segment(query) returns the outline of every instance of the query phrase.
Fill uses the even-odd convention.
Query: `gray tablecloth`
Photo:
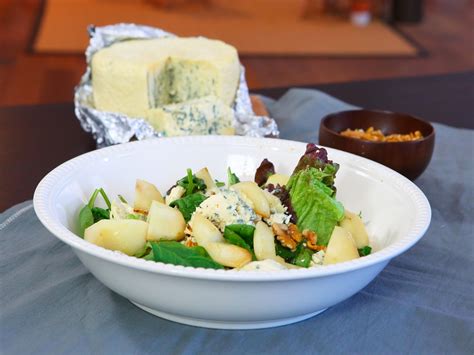
[[[473,354],[474,350],[473,190],[474,172],[472,159],[474,132],[438,125],[436,146],[432,162],[426,171],[416,182],[429,198],[433,211],[433,220],[425,237],[409,251],[393,260],[375,280],[358,294],[311,319],[284,327],[263,330],[233,331],[210,330],[177,324],[153,316],[137,308],[120,296],[110,291],[89,274],[69,248],[54,237],[40,224],[29,201],[13,207],[0,215],[0,349],[2,354],[82,354],[95,353],[118,354],[174,353],[181,354],[261,354],[265,353],[388,354]],[[277,101],[265,100],[271,113],[278,120],[282,138],[316,142],[320,118],[327,113],[351,107],[317,91],[294,89]],[[294,295],[299,298],[312,295]]]

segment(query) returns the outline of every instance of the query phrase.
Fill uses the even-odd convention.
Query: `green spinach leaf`
[[[101,188],[100,187],[99,192],[104,200],[109,210],[111,209],[111,203],[108,197],[103,188]]]
[[[256,261],[256,257],[252,248],[240,235],[230,229],[226,225],[223,236],[230,244],[236,245],[245,249],[249,251],[252,255],[252,259]]]
[[[87,204],[80,210],[78,220],[79,218],[79,235],[83,237],[85,229],[86,229],[95,223],[103,219],[110,219],[110,213],[111,203],[102,187],[94,191],[89,200]],[[100,193],[108,207],[108,209],[98,208],[100,207],[94,207],[95,202],[99,193]]]
[[[84,235],[85,230],[93,224],[94,224],[94,217],[91,208],[87,205],[86,205],[80,210],[79,215],[79,235],[83,237]]]
[[[232,172],[229,166],[227,170],[228,182],[228,186],[230,186],[240,182],[240,180],[237,176],[237,175]]]
[[[154,261],[154,258],[152,246],[150,242],[147,242],[143,248],[143,249],[136,253],[134,256],[138,258],[142,258],[142,259]]]
[[[365,246],[365,247],[358,249],[359,254],[362,258],[362,256],[366,256],[371,254],[372,248],[369,246]]]
[[[177,181],[177,185],[181,186],[182,187],[186,190],[185,195],[186,196],[187,196],[200,191],[205,191],[207,187],[203,180],[199,178],[192,174],[192,170],[191,169],[187,169],[187,175],[181,179]]]
[[[88,206],[91,210],[93,206],[94,208],[95,201],[100,190],[101,189],[96,189],[91,196],[88,202],[87,206]]]
[[[249,245],[252,250],[253,248],[253,238],[255,230],[255,227],[251,225],[243,224],[234,224],[230,225],[226,225],[225,230],[229,230],[235,233],[239,236]]]
[[[225,185],[225,183],[223,182],[221,182],[217,180],[215,180],[215,183],[217,187],[224,187]]]
[[[164,241],[162,242],[151,242],[154,260],[160,262],[177,265],[208,268],[219,269],[225,268],[220,264],[212,260],[204,248],[200,246],[191,247],[187,247],[178,242],[172,241]]]
[[[281,257],[287,262],[299,266],[304,267],[308,267],[311,261],[313,253],[307,248],[305,247],[303,243],[299,243],[294,251],[290,250],[291,249],[285,247],[278,242],[276,242],[275,245],[276,254]]]
[[[305,268],[309,267],[312,258],[312,254],[309,249],[303,247],[294,260],[294,264],[301,267],[305,267]]]
[[[182,214],[186,222],[190,220],[193,213],[196,209],[207,197],[200,193],[195,193],[176,200],[169,204],[172,207],[177,207]]]
[[[276,254],[281,257],[287,262],[290,263],[295,259],[296,255],[296,251],[291,251],[290,249],[283,246],[278,242],[276,242],[275,245]]]
[[[90,209],[94,218],[94,223],[95,223],[103,219],[110,219],[110,211],[99,207],[94,207]]]
[[[127,200],[121,195],[119,194],[118,196],[119,200],[123,203],[128,204]]]

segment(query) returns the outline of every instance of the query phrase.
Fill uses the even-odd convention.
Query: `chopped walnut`
[[[354,129],[356,130],[347,129],[339,133],[342,135],[349,137],[368,141],[387,142],[395,142],[414,141],[418,140],[423,139],[423,134],[419,131],[414,131],[407,134],[390,134],[386,135],[379,129],[374,129],[374,127],[370,127],[366,130],[360,129]]]
[[[183,242],[182,243],[187,247],[193,247],[198,245],[198,244],[193,237],[187,236]]]
[[[291,238],[295,241],[299,243],[300,242],[303,240],[303,237],[301,233],[298,229],[298,227],[294,224],[290,223],[288,227],[288,231]]]
[[[284,224],[278,223],[274,223],[272,226],[272,228],[275,234],[287,234],[288,232],[288,226]]]
[[[289,229],[286,225],[282,224],[274,223],[272,226],[273,231],[276,235],[277,240],[282,244],[282,246],[286,247],[293,251],[295,250],[297,246],[297,242],[291,237]]]
[[[291,251],[295,251],[297,246],[297,244],[289,235],[285,234],[282,234],[278,235],[278,233],[276,237],[278,241],[279,240],[282,245],[283,246],[291,250]]]
[[[137,213],[147,216],[148,215],[148,211],[146,210],[138,209],[134,208],[133,210],[136,214]]]
[[[326,246],[317,245],[317,234],[313,231],[306,229],[302,232],[300,232],[296,225],[291,223],[289,225],[274,223],[272,227],[277,239],[283,246],[295,251],[298,244],[304,240],[306,247],[314,251],[326,250]]]
[[[308,248],[315,251],[322,250],[321,248],[322,247],[317,245],[317,234],[313,231],[306,229],[302,232],[302,233],[306,240],[306,244]]]

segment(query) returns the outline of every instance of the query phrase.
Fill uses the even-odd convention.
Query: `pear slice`
[[[256,213],[265,218],[270,217],[270,207],[266,197],[262,189],[254,182],[246,181],[247,182],[242,182],[232,185],[231,188],[244,195],[252,202]]]
[[[354,240],[351,235],[351,233],[344,229],[340,227],[336,226],[333,231],[330,239],[328,244],[323,263],[324,265],[333,264],[359,258],[359,254]]]
[[[340,226],[350,232],[355,241],[357,248],[362,248],[369,245],[369,240],[367,232],[365,228],[364,224],[359,216],[353,213],[346,210],[345,213],[345,218],[340,222]]]
[[[152,201],[165,202],[160,192],[155,185],[144,180],[136,179],[135,194],[134,209],[136,212],[145,213],[145,214],[149,211]]]
[[[105,219],[94,224],[86,229],[84,235],[84,239],[87,241],[107,249],[120,251],[128,255],[133,255],[143,249],[146,243],[146,235],[148,227],[148,223],[140,220],[126,219],[109,220]]]
[[[209,172],[206,166],[205,168],[203,168],[197,172],[195,174],[196,177],[202,179],[206,185],[207,190],[209,190],[216,187],[216,185]]]
[[[172,240],[178,241],[184,238],[184,232],[186,225],[184,218],[179,210],[168,206],[166,204],[156,201],[152,201],[147,220],[149,224],[148,230],[146,238],[149,241]]]
[[[194,213],[191,220],[189,224],[191,230],[191,234],[196,240],[198,244],[204,247],[210,243],[220,242],[224,242],[225,240],[219,230],[214,224],[201,214]]]
[[[212,259],[217,262],[227,267],[238,268],[252,261],[252,256],[249,251],[241,247],[228,243],[224,243],[214,242],[212,243],[207,243],[204,247]]]
[[[256,224],[253,241],[254,241],[254,250],[257,260],[276,259],[275,240],[274,234],[271,228],[267,226],[264,222],[260,221]]]
[[[264,185],[272,184],[276,186],[276,185],[285,186],[288,182],[290,177],[288,175],[278,174],[273,174],[268,178],[266,184]]]
[[[204,247],[212,259],[222,265],[235,268],[243,266],[252,260],[252,254],[247,250],[238,246],[227,243],[218,228],[213,223],[203,216],[195,213],[189,223],[192,235],[200,246]]]

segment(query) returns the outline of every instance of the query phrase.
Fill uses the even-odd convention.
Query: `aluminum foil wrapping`
[[[75,113],[83,129],[92,133],[99,147],[128,142],[132,139],[140,140],[164,136],[163,132],[157,132],[146,120],[139,118],[132,118],[122,114],[97,110],[94,106],[92,86],[91,67],[92,56],[101,49],[123,40],[174,37],[175,35],[157,28],[132,24],[117,24],[101,27],[89,26],[90,41],[86,53],[87,69],[75,91],[74,101],[75,105]],[[235,126],[236,134],[257,137],[278,137],[279,133],[275,120],[265,116],[257,116],[253,111],[248,88],[245,78],[245,70],[241,65],[241,76],[233,108],[235,115]]]

